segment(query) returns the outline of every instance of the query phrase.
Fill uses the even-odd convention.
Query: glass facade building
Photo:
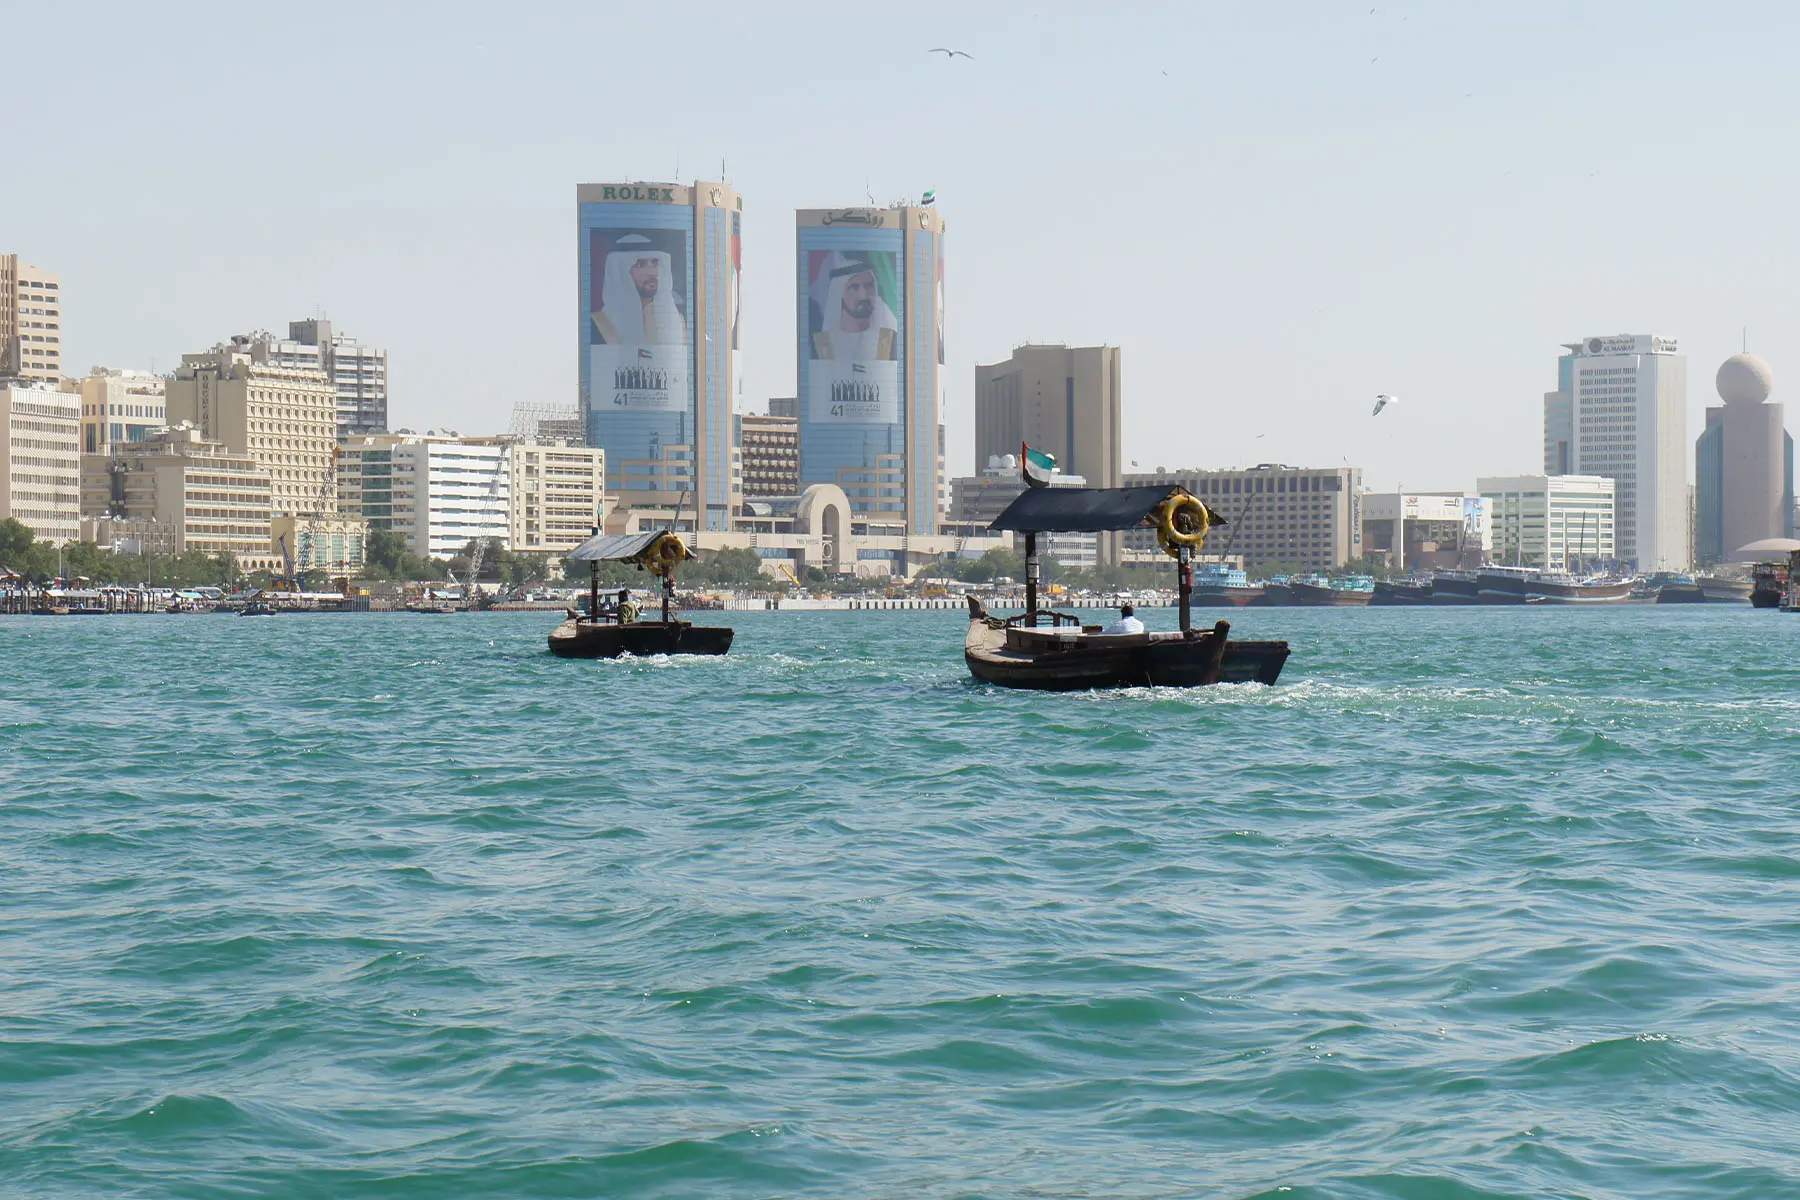
[[[723,184],[580,184],[577,190],[580,402],[588,444],[605,449],[611,486],[625,507],[674,507],[683,502],[701,529],[727,530],[738,504],[731,467],[732,387],[739,288],[741,199]]]

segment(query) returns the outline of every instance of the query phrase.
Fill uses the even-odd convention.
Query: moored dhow
[[[1482,604],[1603,604],[1627,602],[1631,597],[1633,582],[1629,580],[1603,579],[1579,579],[1529,568],[1489,567],[1479,573],[1480,595]]]
[[[1369,604],[1377,606],[1411,606],[1431,604],[1433,587],[1431,579],[1407,579],[1395,581],[1375,581],[1373,588],[1373,594]]]
[[[1432,576],[1429,598],[1432,605],[1475,605],[1481,603],[1481,592],[1479,576],[1476,572],[1460,570],[1436,571]]]
[[[1263,586],[1251,583],[1243,570],[1221,562],[1205,562],[1193,566],[1193,581],[1192,604],[1201,607],[1242,607],[1250,605],[1264,594]]]
[[[1289,585],[1296,603],[1303,606],[1325,606],[1340,607],[1369,605],[1374,595],[1374,581],[1368,576],[1352,576],[1333,579],[1320,575],[1308,575],[1295,578]]]
[[[989,525],[991,530],[1023,533],[1026,553],[1026,611],[1009,618],[991,616],[975,596],[968,597],[970,621],[965,637],[965,662],[975,679],[1015,689],[1062,690],[1143,686],[1192,687],[1225,682],[1275,683],[1290,652],[1286,641],[1231,641],[1229,623],[1220,620],[1208,631],[1192,628],[1193,578],[1191,555],[1203,546],[1208,529],[1223,522],[1199,499],[1180,487],[1156,486],[1106,489],[1049,488],[1036,485],[1027,470],[1028,487]],[[1162,548],[1177,561],[1180,630],[1152,633],[1128,616],[1119,632],[1084,625],[1077,615],[1038,608],[1039,563],[1038,534],[1106,532],[1154,525]]]

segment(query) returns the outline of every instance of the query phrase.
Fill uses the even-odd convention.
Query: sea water
[[[729,658],[583,662],[544,652],[556,615],[0,618],[0,1196],[15,1197],[1618,1197],[1800,1197],[1800,619],[1742,608],[1249,610],[1228,614],[1242,636],[1290,638],[1295,650],[1279,685],[1061,695],[998,691],[968,679],[955,612],[703,614],[739,630]]]

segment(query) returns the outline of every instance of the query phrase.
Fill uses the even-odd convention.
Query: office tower
[[[1477,488],[1487,505],[1491,536],[1491,558],[1494,563],[1553,571],[1591,571],[1620,558],[1616,542],[1615,481],[1607,477],[1530,475],[1478,478]]]
[[[340,505],[375,528],[404,534],[410,553],[426,558],[447,559],[462,552],[474,538],[497,538],[509,544],[512,526],[512,461],[509,438],[402,433],[369,435],[346,439],[340,450]]]
[[[1684,570],[1688,567],[1689,528],[1687,492],[1686,363],[1674,339],[1648,334],[1593,337],[1572,344],[1571,383],[1573,440],[1571,456],[1574,474],[1608,477],[1616,481],[1616,556],[1641,571]]]
[[[854,513],[874,530],[891,530],[914,536],[934,534],[941,519],[939,426],[941,422],[940,372],[943,355],[943,215],[929,206],[899,206],[885,209],[801,210],[797,215],[797,352],[801,482],[838,484],[850,499]]]
[[[334,331],[330,320],[308,319],[289,323],[289,341],[316,348],[319,352],[319,365],[332,380],[337,392],[337,436],[344,437],[387,432],[389,393],[388,356],[386,351],[367,346],[346,334]]]
[[[1486,503],[1482,497],[1461,491],[1365,493],[1363,497],[1363,553],[1369,556],[1385,556],[1389,568],[1399,572],[1442,569],[1470,569],[1482,566],[1489,543]]]
[[[798,397],[771,397],[768,403],[769,416],[799,419]]]
[[[62,298],[60,278],[22,261],[17,254],[0,255],[0,378],[57,383],[62,377]]]
[[[13,518],[31,528],[38,539],[61,543],[76,539],[80,533],[81,501],[81,401],[78,395],[62,391],[47,381],[0,385],[0,519]]]
[[[1361,468],[1297,468],[1273,463],[1246,469],[1126,472],[1122,485],[1183,485],[1228,522],[1209,536],[1204,553],[1240,557],[1248,571],[1279,565],[1302,571],[1330,571],[1363,554]],[[1131,530],[1124,535],[1126,559],[1166,562],[1153,529]]]
[[[676,508],[685,494],[685,510],[703,530],[727,530],[738,507],[731,442],[739,290],[741,198],[723,184],[581,184],[577,188],[580,390],[588,443],[605,449],[609,482],[623,508]]]
[[[1086,478],[1093,487],[1117,487],[1122,474],[1120,351],[1117,347],[1075,347],[1030,344],[1016,347],[1008,361],[976,367],[975,410],[975,451],[977,463],[1018,453],[1022,442],[1056,456],[1059,470]],[[1123,535],[1109,532],[1100,538],[1099,551],[1106,562],[1117,563]]]
[[[1784,404],[1767,402],[1774,383],[1768,363],[1747,353],[1727,358],[1718,371],[1715,383],[1723,404],[1706,409],[1704,430],[1696,443],[1696,555],[1701,566],[1736,560],[1739,548],[1764,539],[1793,536],[1793,441],[1785,429]]]
[[[1576,352],[1582,348],[1579,342],[1564,345],[1569,352],[1558,358],[1558,388],[1544,394],[1545,431],[1544,446],[1544,470],[1549,475],[1567,475],[1571,469],[1574,438],[1573,391],[1573,375]]]
[[[954,478],[950,483],[951,500],[946,510],[949,524],[958,529],[985,530],[1027,487],[1014,454],[989,456],[980,475]],[[1062,566],[1087,569],[1095,567],[1100,561],[1100,541],[1104,534],[1059,532],[1039,535],[1039,551]],[[1080,475],[1064,473],[1059,469],[1049,478],[1048,487],[1077,488],[1091,486],[1091,481]],[[1015,552],[1024,553],[1024,534],[1012,534]]]
[[[337,511],[335,469],[337,390],[318,362],[316,349],[259,335],[242,335],[202,353],[184,355],[175,374],[165,384],[165,407],[169,422],[191,424],[206,439],[223,443],[230,452],[248,457],[270,472],[272,479],[271,503],[274,514],[333,514]]]

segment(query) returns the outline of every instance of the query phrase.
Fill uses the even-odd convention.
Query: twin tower
[[[701,530],[729,530],[742,502],[734,436],[735,354],[740,343],[741,197],[722,183],[658,183],[578,185],[580,400],[589,443],[605,449],[609,488],[626,508],[672,510],[682,495]],[[840,485],[871,532],[920,535],[937,533],[941,471],[941,368],[944,361],[944,220],[936,208],[926,205],[798,211],[794,338],[797,366],[801,482]]]

